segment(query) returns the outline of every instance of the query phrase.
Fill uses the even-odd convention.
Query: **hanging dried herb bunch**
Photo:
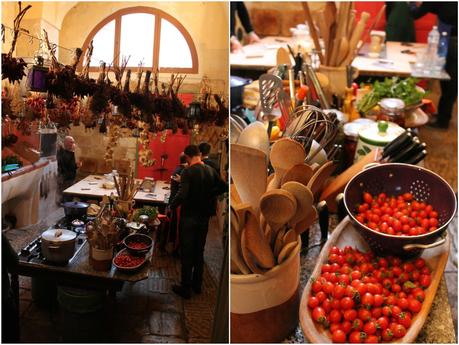
[[[12,83],[19,81],[25,76],[25,68],[27,64],[25,62],[22,58],[16,58],[12,56],[15,49],[16,44],[20,31],[27,31],[20,28],[20,24],[26,12],[33,6],[29,5],[22,10],[21,2],[19,2],[19,12],[14,20],[13,39],[12,44],[10,50],[7,54],[2,53],[2,80],[7,78],[9,82]]]

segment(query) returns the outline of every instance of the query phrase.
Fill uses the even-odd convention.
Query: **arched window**
[[[92,39],[94,48],[89,71],[97,71],[101,60],[108,64],[112,63],[117,67],[123,57],[129,57],[128,67],[136,68],[142,60],[144,68],[159,68],[161,72],[170,73],[174,72],[187,73],[198,73],[198,60],[195,45],[190,35],[183,25],[172,16],[158,9],[140,6],[123,9],[116,12],[97,24],[87,37],[83,45],[84,54]]]

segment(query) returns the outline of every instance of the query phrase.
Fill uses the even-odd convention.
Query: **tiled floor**
[[[41,309],[32,300],[31,279],[27,277],[20,277],[21,342],[62,342],[64,334],[70,334],[87,322],[89,328],[96,326],[95,332],[89,333],[88,342],[141,342],[152,343],[209,342],[211,338],[219,275],[222,265],[223,254],[222,235],[215,222],[211,222],[205,253],[205,264],[203,293],[185,301],[171,292],[171,285],[180,281],[180,264],[178,259],[168,255],[155,256],[152,264],[155,272],[149,279],[133,284],[125,284],[122,291],[118,292],[115,304],[107,303],[103,312],[84,316],[67,315],[57,306],[51,310]],[[52,200],[52,192],[48,199],[41,201],[48,204],[41,207],[42,221],[38,224],[27,229],[11,230],[6,233],[14,248],[19,249],[38,235],[39,231],[54,223],[63,216],[63,210],[54,207],[54,211],[49,211],[49,204]],[[82,336],[84,329],[77,336]]]

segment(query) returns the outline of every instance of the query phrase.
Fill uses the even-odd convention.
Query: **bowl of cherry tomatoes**
[[[360,172],[349,181],[344,191],[344,204],[351,220],[374,252],[378,255],[395,255],[403,257],[411,257],[419,255],[423,250],[444,243],[445,230],[455,215],[457,204],[455,193],[446,181],[438,175],[427,169],[413,165],[398,163],[388,163],[374,166]]]
[[[113,259],[113,264],[117,269],[128,272],[134,271],[140,268],[146,261],[146,256],[143,254],[135,254],[126,249],[122,249],[124,250],[119,251]]]
[[[126,248],[131,252],[135,254],[144,254],[148,252],[151,248],[153,244],[153,241],[151,237],[147,235],[138,233],[128,235],[123,241]]]

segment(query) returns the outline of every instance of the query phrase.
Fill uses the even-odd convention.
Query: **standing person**
[[[231,52],[235,53],[241,51],[243,47],[241,43],[238,39],[235,32],[236,18],[236,12],[242,25],[247,34],[248,38],[248,44],[258,42],[260,41],[260,39],[253,29],[248,12],[244,3],[245,2],[236,2],[232,1],[230,4],[230,32]]]
[[[448,129],[454,105],[457,99],[458,85],[457,75],[458,69],[457,65],[458,61],[457,31],[457,27],[458,15],[457,17],[458,6],[457,2],[416,2],[416,8],[412,9],[413,17],[416,19],[420,18],[429,13],[435,14],[442,23],[450,25],[451,29],[445,68],[446,72],[450,75],[451,79],[447,81],[440,81],[441,91],[441,97],[438,106],[438,113],[436,122],[430,124],[430,126],[443,129]]]
[[[184,151],[188,165],[182,172],[179,190],[169,206],[174,209],[181,205],[181,216],[179,238],[180,238],[181,258],[181,285],[173,285],[172,289],[175,293],[186,299],[191,298],[191,290],[198,294],[201,293],[204,261],[204,251],[209,222],[209,218],[215,214],[215,200],[218,195],[223,193],[226,189],[226,185],[220,178],[214,169],[204,163],[201,159],[201,155],[198,146],[194,145],[188,145]]]
[[[19,260],[17,255],[4,233],[2,231],[2,342],[7,343],[17,343],[20,341],[19,314],[19,307],[13,290],[11,285],[9,274],[13,274],[17,272],[17,268]]]
[[[76,171],[80,164],[77,164],[75,157],[75,142],[74,138],[70,136],[66,136],[64,139],[63,145],[59,148],[57,153],[58,175],[57,179],[58,181],[58,205],[64,201],[65,201],[62,192],[69,187],[74,184],[76,176]]]
[[[174,198],[177,193],[179,189],[180,183],[180,177],[183,171],[187,166],[186,157],[184,153],[181,153],[179,159],[179,165],[176,167],[171,176],[171,185],[170,190],[169,205]],[[173,243],[174,252],[176,252],[178,245],[178,239],[180,219],[180,214],[179,209],[173,209],[170,213],[170,227],[168,241]]]
[[[203,142],[199,144],[199,150],[201,153],[201,158],[204,163],[210,166],[216,170],[219,176],[220,176],[220,168],[217,163],[210,159],[209,156],[211,150],[211,146],[208,142]]]

